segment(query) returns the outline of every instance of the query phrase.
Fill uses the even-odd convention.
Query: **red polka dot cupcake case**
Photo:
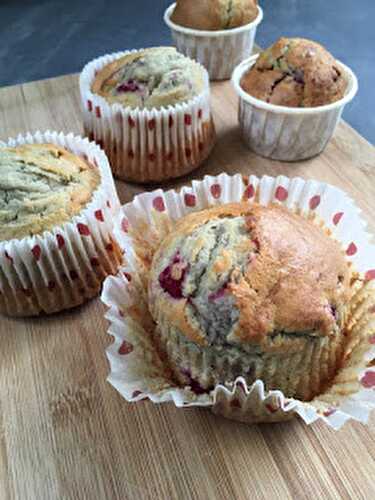
[[[123,180],[144,183],[160,182],[187,174],[196,168],[207,158],[213,147],[216,135],[210,108],[210,91],[207,71],[197,63],[177,53],[171,48],[156,48],[137,51],[127,51],[103,56],[91,61],[84,67],[80,77],[80,87],[85,133],[90,139],[95,141],[106,151],[114,176]],[[113,87],[119,96],[108,95],[104,92],[93,90],[97,76],[107,68],[124,58],[162,49],[173,52],[171,57],[183,58],[193,69],[201,80],[201,88],[198,92],[189,94],[192,82],[187,82],[185,87],[186,97],[180,101],[173,96],[170,104],[152,97],[145,84],[132,79]],[[181,76],[181,70],[177,68],[169,72],[160,85],[163,90],[173,83],[171,79],[176,78],[176,86],[189,76]],[[129,103],[120,101],[123,94],[130,95]],[[136,102],[132,103],[132,93]],[[143,96],[137,102],[137,96]]]
[[[320,419],[337,430],[350,418],[366,422],[370,412],[375,406],[375,372],[370,363],[375,357],[375,275],[374,246],[354,203],[343,191],[324,183],[281,177],[276,178],[220,174],[216,177],[207,176],[201,181],[193,181],[191,187],[184,187],[179,192],[158,190],[140,195],[121,209],[116,221],[115,234],[126,252],[126,263],[116,276],[108,278],[104,283],[102,299],[109,309],[106,315],[110,322],[109,332],[114,338],[114,342],[107,350],[110,366],[109,382],[129,401],[139,401],[147,398],[155,402],[173,401],[177,406],[207,406],[214,412],[242,422],[271,422],[287,420],[298,415],[308,424]],[[279,390],[266,390],[262,379],[247,387],[245,379],[240,377],[228,386],[216,385],[213,390],[203,391],[193,378],[187,386],[177,382],[169,370],[164,354],[157,345],[155,327],[150,311],[153,305],[148,302],[152,296],[147,291],[147,275],[153,256],[162,240],[173,231],[174,221],[194,212],[222,204],[242,201],[267,206],[271,204],[283,205],[289,210],[312,220],[340,242],[346,260],[357,278],[352,286],[354,291],[345,320],[347,332],[351,332],[344,363],[329,388],[308,402],[287,397]]]
[[[108,275],[116,273],[122,258],[122,252],[113,234],[113,218],[119,212],[120,205],[106,156],[97,145],[77,136],[47,131],[18,137],[0,145],[7,148],[31,147],[49,145],[52,149],[56,146],[58,155],[71,154],[83,161],[90,171],[94,171],[99,181],[89,199],[73,217],[61,223],[56,222],[43,231],[37,231],[32,235],[0,239],[0,312],[12,316],[29,316],[47,313],[52,313],[79,305],[99,293],[103,281]],[[79,188],[74,196],[79,201],[82,194]],[[30,179],[48,178],[49,173]],[[51,187],[54,182],[54,174],[51,173]],[[50,213],[47,206],[46,213]],[[32,202],[32,192],[30,198]]]

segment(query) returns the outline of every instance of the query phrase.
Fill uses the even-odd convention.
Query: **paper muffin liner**
[[[375,357],[375,248],[360,216],[360,211],[343,191],[327,184],[298,178],[290,179],[282,176],[275,178],[221,174],[217,177],[206,176],[203,181],[193,181],[192,187],[183,187],[180,192],[158,190],[140,195],[122,208],[116,220],[115,234],[125,249],[127,260],[116,277],[108,277],[104,284],[102,299],[109,309],[106,315],[110,322],[109,333],[114,336],[114,342],[107,350],[110,367],[109,381],[127,401],[136,401],[147,398],[156,403],[172,401],[178,406],[205,406],[226,417],[248,423],[282,421],[298,415],[308,424],[321,419],[336,430],[350,419],[366,422],[370,412],[375,406],[375,369],[370,366]],[[309,402],[285,397],[280,390],[266,391],[260,379],[249,387],[241,376],[229,387],[218,384],[211,393],[197,394],[188,386],[180,386],[175,382],[167,363],[156,344],[154,335],[155,325],[148,310],[147,299],[147,272],[159,243],[173,228],[173,222],[189,213],[219,204],[241,201],[256,202],[261,204],[280,203],[292,210],[323,224],[341,244],[349,261],[363,282],[351,302],[345,326],[352,331],[353,342],[347,349],[347,360],[335,377],[330,388]]]
[[[104,150],[108,156],[113,173],[118,179],[142,183],[158,182],[182,176],[190,172],[200,165],[210,153],[215,141],[215,130],[211,113],[209,79],[206,71],[201,65],[200,68],[204,75],[205,87],[203,92],[189,101],[159,109],[144,109],[125,107],[117,103],[108,103],[102,96],[92,93],[91,87],[97,73],[105,66],[127,54],[138,52],[134,50],[102,56],[88,63],[84,68],[80,76],[80,87],[85,133],[91,140],[95,140]]]
[[[242,61],[248,57],[253,51],[257,27],[261,22],[263,18],[263,12],[260,6],[258,6],[258,14],[255,20],[248,24],[240,27],[226,30],[214,31],[195,30],[178,25],[171,20],[171,16],[175,8],[175,2],[166,9],[164,16],[164,20],[171,30],[172,37],[179,51],[189,57],[196,60],[206,68],[209,74],[210,80],[221,80],[230,79],[234,68]]]
[[[153,335],[160,352],[165,352],[175,379],[180,385],[190,385],[200,392],[214,387],[222,380],[234,381],[238,376],[247,374],[247,383],[260,379],[268,389],[278,389],[285,394],[305,401],[322,392],[323,387],[332,380],[346,352],[351,349],[352,332],[344,325],[341,331],[345,330],[345,337],[338,335],[332,338],[325,337],[312,340],[307,337],[303,339],[290,339],[290,352],[279,353],[263,352],[261,356],[241,351],[234,354],[231,350],[218,353],[213,350],[201,349],[194,344],[188,342],[172,328],[167,319],[162,317],[157,320],[158,325]]]
[[[312,108],[296,108],[274,105],[258,99],[245,92],[240,85],[241,78],[256,62],[258,54],[240,63],[233,73],[232,82],[235,90],[239,97],[239,121],[241,133],[245,144],[256,153],[265,157],[285,161],[297,161],[307,159],[319,154],[324,150],[334,133],[346,104],[350,102],[356,94],[358,89],[358,81],[352,70],[340,62],[336,61],[346,77],[348,83],[345,97],[333,103]]]
[[[94,192],[91,200],[83,210],[69,221],[50,230],[34,236],[0,242],[0,312],[13,316],[26,316],[60,311],[80,304],[99,293],[104,277],[116,273],[122,260],[122,252],[113,234],[114,218],[119,211],[120,205],[107,159],[103,151],[94,143],[72,134],[65,135],[61,133],[47,131],[33,134],[27,133],[0,145],[13,147],[24,144],[45,143],[52,143],[65,148],[96,166],[100,172],[101,182]]]

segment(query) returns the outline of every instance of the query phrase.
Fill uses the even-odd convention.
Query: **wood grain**
[[[76,310],[49,317],[28,320],[0,319],[0,498],[71,499],[230,499],[234,498],[297,499],[367,499],[375,497],[375,415],[367,426],[351,422],[337,433],[320,423],[308,427],[298,420],[283,424],[245,426],[214,416],[207,410],[192,409],[178,410],[171,404],[157,406],[149,402],[127,404],[106,381],[108,367],[104,350],[111,340],[106,333],[107,325],[104,315],[104,307],[97,298]],[[228,82],[213,84],[213,105],[219,140],[212,155],[193,176],[200,179],[205,173],[242,172],[247,174],[300,176],[332,183],[346,190],[362,209],[371,229],[375,233],[375,149],[343,122],[323,156],[302,163],[288,164],[257,157],[245,148],[240,139],[237,126],[237,100]],[[30,131],[51,129],[82,134],[77,76],[73,75],[19,86],[0,89],[0,140]],[[122,202],[128,201],[144,188],[117,182]],[[169,185],[174,187],[189,182],[191,177]]]

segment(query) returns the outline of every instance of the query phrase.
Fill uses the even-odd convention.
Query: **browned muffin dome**
[[[193,382],[205,391],[220,383],[233,382],[237,376],[243,376],[250,385],[258,378],[262,379],[268,389],[281,389],[287,396],[310,400],[334,375],[342,360],[346,338],[342,331],[343,320],[350,295],[350,270],[340,245],[316,224],[279,206],[264,206],[244,203],[224,205],[189,215],[177,222],[175,229],[162,243],[153,260],[149,289],[150,310],[157,325],[162,349],[166,350],[177,379],[184,383]]]
[[[250,23],[257,17],[258,13],[257,0],[177,0],[175,8],[171,16],[171,20],[177,24],[186,27],[199,30],[207,30],[211,31],[229,29],[235,28]]]
[[[280,38],[276,43],[261,53],[255,65],[242,77],[241,86],[247,93],[259,99],[272,104],[293,107],[315,107],[335,102],[344,96],[347,86],[347,82],[338,64],[331,54],[319,44],[309,40],[300,38]]]

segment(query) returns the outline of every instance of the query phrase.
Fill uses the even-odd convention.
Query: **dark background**
[[[173,0],[0,0],[0,87],[79,71],[87,61],[99,55],[124,49],[171,43],[170,34],[162,19],[163,11]],[[257,43],[264,47],[272,43],[281,35],[292,36],[303,36],[320,42],[339,59],[350,66],[359,77],[360,91],[355,101],[347,107],[344,116],[347,121],[371,142],[375,142],[375,0],[260,0],[265,15],[257,33]]]

